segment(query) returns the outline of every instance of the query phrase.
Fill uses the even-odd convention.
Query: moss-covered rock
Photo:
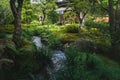
[[[72,47],[77,48],[81,50],[81,51],[94,52],[95,52],[95,51],[97,47],[94,42],[88,39],[79,39],[69,45]]]

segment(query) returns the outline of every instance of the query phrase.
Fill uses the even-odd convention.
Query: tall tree
[[[13,39],[14,43],[15,41],[16,47],[17,48],[21,47],[21,14],[23,2],[25,0],[10,0],[10,5],[14,18],[14,28]]]
[[[116,25],[117,31],[119,29],[120,31],[120,0],[118,0],[116,8]]]
[[[120,0],[117,1],[115,16],[115,29],[116,39],[115,37],[116,45],[117,43],[120,47]]]
[[[114,6],[113,0],[108,0],[109,4],[109,10],[108,8],[109,12],[108,10],[109,16],[109,22],[110,28],[111,40],[112,46],[114,44],[114,40],[113,40],[115,36],[114,37],[115,32],[114,34],[115,28],[115,21],[114,10],[113,6]]]
[[[42,16],[42,20],[41,24],[44,24],[45,18],[46,20],[47,15],[49,12],[54,10],[56,6],[55,1],[57,0],[40,0],[39,8],[40,8],[42,14],[41,18]]]
[[[114,49],[119,46],[120,46],[120,35],[119,37],[120,33],[120,0],[95,0],[100,4],[98,5],[102,5],[100,6],[107,11],[109,15],[109,21],[110,31],[111,41],[111,45]]]
[[[90,2],[87,0],[72,0],[74,1],[68,0],[69,2],[68,8],[69,7],[71,7],[74,12],[75,12],[79,22],[79,29],[78,27],[79,31],[80,34],[81,30],[80,32],[81,29],[81,25],[82,26],[84,19],[86,15],[90,9]]]

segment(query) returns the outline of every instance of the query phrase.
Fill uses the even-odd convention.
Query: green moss
[[[78,33],[78,24],[68,24],[70,25],[66,25],[64,29],[65,32],[70,33]]]
[[[66,33],[64,33],[64,34],[60,36],[60,40],[63,42],[73,42],[78,39],[79,39],[79,38],[78,34],[74,34],[70,33],[72,34]]]

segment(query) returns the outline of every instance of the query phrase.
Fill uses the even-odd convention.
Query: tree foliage
[[[1,1],[0,2],[0,24],[7,24],[12,22],[13,20],[11,11],[9,6],[10,6],[8,1],[7,0],[3,0]]]
[[[41,16],[42,20],[41,19],[41,24],[42,24],[46,23],[44,21],[46,20],[47,16],[50,12],[55,10],[56,7],[55,0],[41,0],[40,3],[41,4],[38,4],[37,10],[38,8],[40,12],[39,16]]]

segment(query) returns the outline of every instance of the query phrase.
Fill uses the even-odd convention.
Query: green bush
[[[26,29],[23,33],[24,36],[31,35],[32,36],[40,36],[42,40],[43,44],[44,44],[52,48],[54,48],[60,44],[60,40],[46,27],[42,27],[40,28],[39,28],[31,30],[27,30],[26,32]],[[30,36],[28,36],[28,37],[29,37]]]
[[[40,36],[41,36],[44,43],[45,44],[52,48],[54,48],[60,44],[60,42],[58,38],[53,34],[52,33],[51,31],[43,28],[42,30],[41,28],[41,32]]]
[[[56,23],[56,25],[61,26],[62,24],[63,23],[60,22]]]
[[[27,6],[23,6],[22,11],[22,23],[29,23],[33,21],[34,20],[38,20],[39,17],[38,14],[35,13],[32,8],[34,6],[30,7],[32,6],[28,3],[27,2]],[[26,3],[25,2],[25,4],[26,4]]]
[[[89,39],[93,40],[97,45],[98,51],[104,51],[104,52],[108,50],[111,45],[110,40],[110,36],[109,27],[107,23],[101,22],[95,22],[91,20],[85,22],[85,27],[86,25],[87,31],[82,33],[84,34],[85,32],[85,37],[87,37]]]
[[[36,27],[40,25],[40,22],[36,20],[33,20],[30,24],[31,27]]]
[[[111,40],[110,42],[111,38],[110,40],[110,34],[106,31],[101,31],[100,29],[96,28],[92,28],[90,29],[86,32],[82,34],[86,36],[85,37],[91,40],[97,45],[97,49],[100,49],[104,51],[107,51],[111,45]],[[109,30],[108,29],[108,31],[109,31]]]
[[[20,79],[29,78],[30,73],[32,75],[37,72],[42,68],[43,70],[43,66],[47,66],[44,64],[49,64],[50,60],[50,56],[52,55],[51,52],[52,52],[51,49],[50,49],[46,47],[45,48],[38,51],[37,50],[34,44],[33,45],[31,41],[31,44],[21,47],[23,48],[17,49],[13,46],[8,44],[6,48],[6,53],[4,55],[6,54],[7,56],[7,58],[12,59],[14,61],[14,65],[11,67],[5,66],[7,65],[3,66],[6,68],[4,68],[2,73],[0,70],[0,74],[3,74],[3,79],[1,79],[1,75],[0,78],[1,80],[15,80]]]
[[[70,25],[66,25],[65,28],[65,32],[70,33],[78,33],[78,25],[76,24],[68,24]]]
[[[64,77],[63,80],[69,80],[67,79],[72,80],[119,80],[120,78],[119,79],[120,73],[120,69],[115,67],[110,66],[107,64],[103,62],[103,61],[98,55],[92,54],[87,53],[79,51],[80,50],[76,49],[70,47],[65,50],[67,57],[68,60],[66,64],[67,66],[67,68],[65,72],[64,70],[64,74],[67,74],[61,77]]]
[[[93,28],[97,28],[101,30],[108,31],[109,29],[109,27],[107,23],[100,22],[96,22],[89,20],[91,21],[87,21],[86,20],[85,25],[87,29]]]
[[[53,10],[48,13],[48,18],[49,22],[53,24],[57,22],[58,18],[59,15],[58,15],[56,11]]]
[[[13,33],[14,29],[14,26],[12,25],[8,25],[4,26],[4,27],[3,31],[7,33]]]

